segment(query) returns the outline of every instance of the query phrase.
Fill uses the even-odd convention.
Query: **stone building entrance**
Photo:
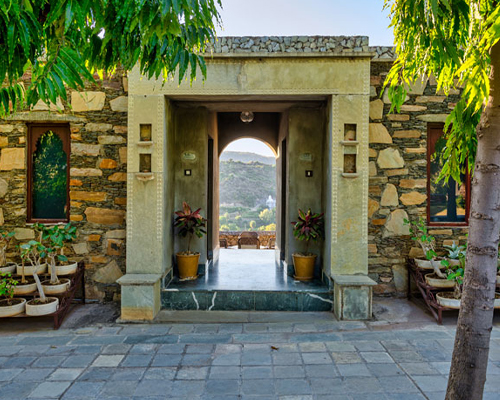
[[[225,141],[232,140],[220,122],[247,110],[270,119],[264,127],[274,126],[273,135],[264,129],[265,140],[275,148],[278,156],[277,164],[284,179],[278,188],[279,219],[284,231],[278,230],[276,258],[291,266],[291,253],[301,249],[301,243],[294,240],[289,222],[294,220],[298,208],[325,211],[325,241],[312,250],[318,254],[318,275],[334,288],[334,310],[340,318],[367,318],[371,313],[371,280],[367,277],[368,257],[367,243],[368,181],[368,123],[370,54],[358,50],[349,52],[305,54],[283,52],[278,55],[258,52],[216,54],[207,60],[207,80],[177,85],[174,80],[163,85],[158,81],[140,76],[136,69],[129,74],[128,164],[127,187],[127,274],[119,280],[122,287],[122,320],[152,320],[161,308],[161,292],[174,274],[173,256],[185,246],[174,234],[172,227],[173,213],[185,201],[196,207],[203,207],[212,218],[218,215],[216,158]],[[210,259],[218,260],[218,223],[211,223],[209,235],[196,243],[203,265],[208,268]],[[282,204],[280,197],[287,198]]]

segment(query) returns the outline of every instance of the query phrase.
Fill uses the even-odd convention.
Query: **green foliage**
[[[472,173],[477,146],[476,129],[483,107],[489,95],[490,49],[500,40],[500,8],[495,0],[431,0],[385,0],[385,7],[390,8],[391,18],[391,25],[394,29],[395,41],[395,50],[398,57],[386,79],[385,86],[389,87],[388,95],[392,102],[391,109],[399,111],[410,84],[418,81],[424,76],[434,76],[437,81],[437,90],[442,90],[447,94],[451,89],[463,88],[462,97],[446,121],[447,141],[443,156],[446,162],[439,178],[447,180],[451,175],[457,182],[467,166]]]
[[[194,235],[201,239],[206,232],[206,219],[200,215],[201,207],[194,211],[192,211],[190,206],[185,202],[183,202],[183,209],[175,212],[176,215],[174,223],[174,227],[178,229],[178,235],[182,237],[189,236],[188,247],[188,254],[190,251],[190,245],[192,238]]]
[[[76,239],[76,227],[72,226],[70,222],[65,225],[57,225],[50,227],[45,227],[42,237],[43,241],[49,242],[49,246],[47,247],[47,251],[52,254],[58,251],[62,254],[58,254],[57,257],[60,262],[66,262],[68,261],[67,257],[62,253],[66,243],[69,243]]]
[[[66,218],[67,196],[67,155],[64,150],[61,138],[55,133],[51,131],[46,131],[38,140],[36,146],[36,150],[33,155],[33,216],[36,218],[41,218],[62,219]]]
[[[315,242],[323,238],[324,234],[324,214],[314,213],[313,214],[310,208],[306,213],[299,209],[298,212],[298,221],[292,222],[293,228],[293,235],[297,240],[306,241],[306,255],[308,252],[308,247],[311,240]]]
[[[254,230],[255,229],[257,225],[256,226],[256,221],[252,220],[253,221],[250,221],[249,225],[251,230]]]
[[[424,219],[420,217],[417,222],[412,222],[407,219],[404,219],[404,225],[409,225],[409,229],[411,237],[411,240],[413,240],[420,244],[426,256],[427,260],[431,260],[435,259],[437,255],[435,251],[435,238],[431,235],[429,235],[427,227]]]
[[[263,221],[266,225],[277,222],[276,221],[276,208],[271,209],[267,208],[260,212],[259,217],[259,219]]]
[[[77,90],[83,88],[85,80],[94,82],[93,73],[112,73],[118,65],[129,71],[138,64],[141,72],[148,77],[167,78],[177,71],[179,82],[188,74],[192,82],[199,68],[205,77],[206,67],[201,54],[205,49],[207,42],[215,37],[215,26],[221,22],[216,6],[221,0],[0,0],[0,81],[8,84],[0,89],[0,117],[26,105],[34,105],[40,98],[46,103],[56,103],[58,97],[67,100],[66,86]],[[31,74],[29,86],[25,88],[21,79],[28,70]]]
[[[3,297],[12,298],[14,294],[14,289],[18,282],[14,279],[12,278],[10,273],[0,273],[0,297]]]

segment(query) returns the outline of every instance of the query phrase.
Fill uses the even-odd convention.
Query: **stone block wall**
[[[121,72],[112,77],[86,87],[84,92],[68,92],[68,103],[60,101],[50,107],[40,102],[30,111],[20,112],[0,122],[0,224],[2,228],[16,231],[14,244],[33,238],[34,232],[26,222],[27,196],[26,177],[26,142],[29,122],[68,122],[71,131],[70,182],[70,220],[78,229],[78,238],[70,247],[70,258],[86,261],[87,298],[101,301],[118,300],[120,287],[114,282],[125,272],[125,240],[127,137],[127,81]],[[10,259],[17,256],[13,248],[9,253]]]
[[[370,167],[369,208],[369,276],[379,283],[374,288],[374,293],[380,295],[404,295],[407,287],[407,274],[406,270],[407,258],[424,256],[421,250],[409,237],[408,227],[403,225],[403,218],[415,220],[421,217],[426,219],[427,183],[427,123],[432,122],[443,122],[459,99],[459,91],[453,91],[447,98],[441,93],[437,93],[435,80],[429,79],[413,86],[399,114],[389,114],[390,104],[386,94],[381,94],[384,81],[392,62],[373,61],[371,67],[371,92],[369,133],[370,137],[370,149],[369,153]],[[442,249],[442,245],[456,243],[465,244],[467,227],[430,227],[430,233],[435,236],[438,248]]]
[[[219,239],[226,239],[228,243],[228,247],[237,246],[238,244],[238,238],[242,232],[238,231],[223,231],[219,232]],[[276,239],[276,232],[272,231],[259,231],[258,233],[261,249],[268,248],[271,239]]]

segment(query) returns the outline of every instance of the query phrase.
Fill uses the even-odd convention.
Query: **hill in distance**
[[[265,156],[259,154],[247,152],[224,151],[220,157],[220,161],[227,161],[232,160],[236,162],[246,163],[257,162],[262,164],[271,165],[275,165],[276,161],[275,157],[271,157]]]

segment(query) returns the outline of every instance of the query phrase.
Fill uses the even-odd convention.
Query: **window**
[[[468,172],[465,170],[459,182],[455,182],[451,177],[446,184],[443,180],[436,182],[444,164],[441,155],[446,142],[443,132],[444,124],[428,124],[427,167],[427,220],[429,225],[466,225],[468,221],[470,198],[470,181]]]
[[[63,125],[34,124],[29,126],[28,141],[28,167],[27,171],[28,193],[27,201],[28,207],[28,222],[60,222],[69,220],[69,172],[70,138],[69,126]]]

